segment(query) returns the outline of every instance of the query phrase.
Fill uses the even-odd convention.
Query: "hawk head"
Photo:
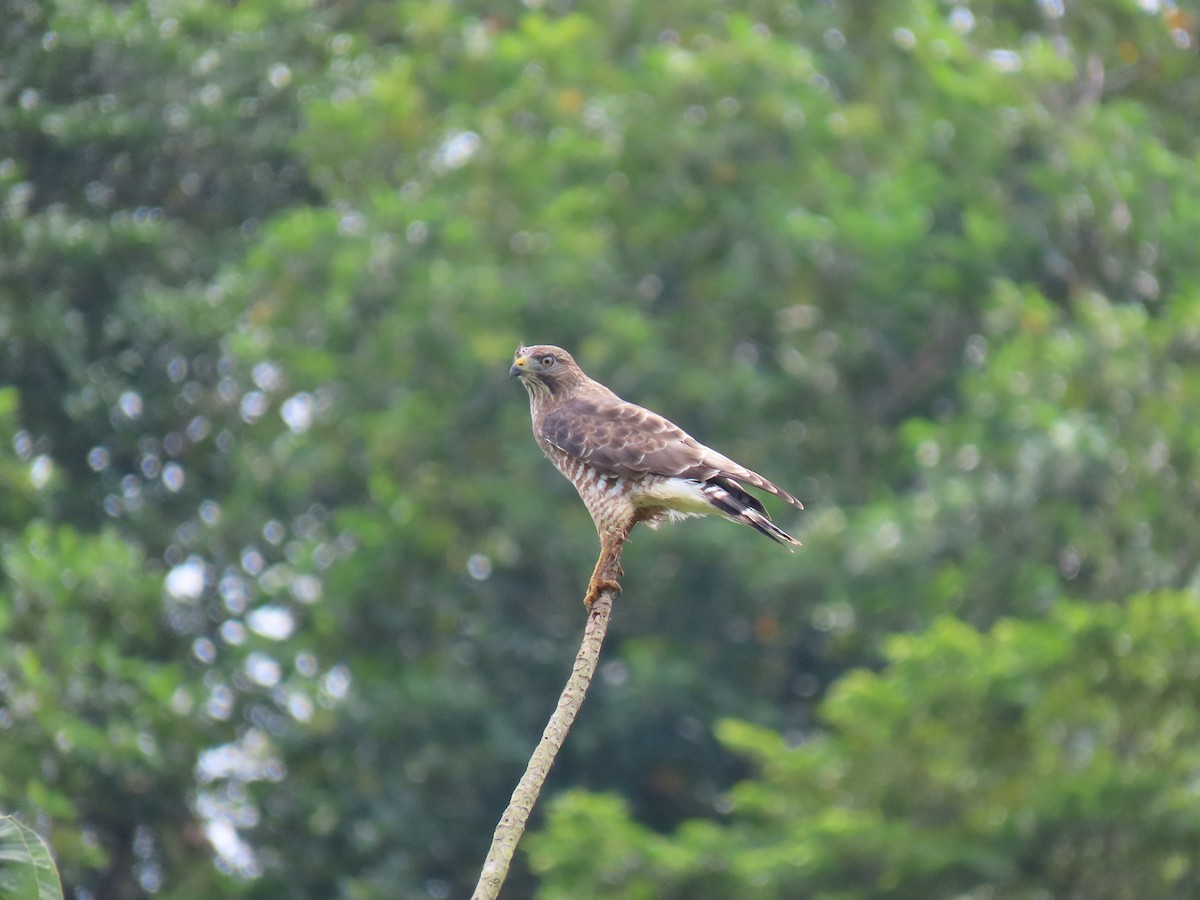
[[[517,348],[509,376],[518,377],[531,394],[561,395],[588,380],[569,353],[561,348],[551,345],[541,345],[521,346]]]

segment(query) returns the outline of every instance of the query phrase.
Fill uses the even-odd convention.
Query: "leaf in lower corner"
[[[0,900],[64,900],[59,877],[48,847],[35,832],[8,816],[0,816]]]

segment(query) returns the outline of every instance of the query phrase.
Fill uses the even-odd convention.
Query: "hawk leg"
[[[601,551],[588,585],[588,589],[583,601],[589,612],[594,603],[604,591],[610,591],[619,596],[622,590],[620,585],[616,579],[623,575],[620,560],[624,539],[601,535]]]

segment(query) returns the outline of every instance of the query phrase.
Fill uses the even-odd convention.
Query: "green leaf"
[[[0,900],[62,900],[63,896],[59,877],[48,847],[35,832],[9,816],[0,816]]]

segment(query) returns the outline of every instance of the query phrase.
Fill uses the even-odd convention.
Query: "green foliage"
[[[913,489],[874,504],[869,514],[844,523],[837,519],[810,537],[820,553],[838,555],[843,574],[837,580],[836,597],[872,624],[853,627],[846,639],[857,644],[908,622],[915,609],[924,617],[952,610],[981,625],[1007,613],[1040,615],[1061,596],[1117,600],[1137,591],[1189,584],[1200,549],[1187,504],[1179,504],[1179,485],[1197,483],[1200,437],[1182,399],[1196,382],[1198,295],[1182,295],[1155,316],[1139,305],[1117,304],[1097,292],[1079,296],[1066,311],[1033,290],[1002,282],[996,286],[982,331],[968,341],[968,364],[961,381],[961,412],[938,420],[911,418],[903,425],[902,453],[914,463]]]
[[[890,639],[882,672],[857,671],[842,678],[821,706],[822,732],[807,734],[794,746],[774,731],[731,719],[718,728],[723,743],[753,760],[759,775],[734,786],[723,805],[723,822],[689,821],[667,836],[638,825],[624,804],[609,796],[570,791],[554,802],[546,829],[528,844],[532,865],[544,876],[540,898],[576,897],[584,888],[614,898],[1056,896],[1184,898],[1200,890],[1195,852],[1200,843],[1200,820],[1192,796],[1200,727],[1193,674],[1200,670],[1200,607],[1192,594],[1161,593],[1138,596],[1126,605],[1059,603],[1044,622],[1004,619],[984,634],[953,618],[939,619],[923,634]]]
[[[971,803],[1008,811],[992,780],[1034,776],[985,750],[1001,724],[973,719],[966,699],[894,696],[867,678],[874,716],[911,742],[909,762],[862,772],[860,806],[806,807],[886,742],[867,715],[842,722],[867,665],[908,672],[898,632],[961,667],[962,692],[998,673],[969,647],[1000,647],[1004,633],[1058,635],[1063,660],[1076,651],[1070,616],[1133,615],[1133,593],[1195,589],[1197,469],[1200,184],[1195,19],[1175,5],[840,0],[817,4],[687,2],[531,4],[164,0],[17,0],[0,25],[0,802],[49,836],[70,890],[108,897],[450,896],[468,890],[494,824],[570,664],[596,538],[576,497],[533,448],[522,395],[504,375],[518,339],[562,342],[600,379],[796,492],[808,505],[796,556],[714,521],[635,538],[603,670],[550,785],[610,790],[621,801],[571,794],[538,844],[546,891],[594,895],[593,875],[622,870],[629,842],[628,896],[738,896],[752,871],[784,885],[786,836],[826,813],[800,864],[816,886],[851,897],[899,883],[1009,883],[1015,851],[1042,846],[1012,818],[948,837],[909,828],[934,795],[964,821]],[[1139,897],[1191,883],[1175,858],[1191,824],[1156,840],[1162,809],[1140,807],[1086,764],[1070,807],[1033,810],[1080,846],[1107,802],[1154,864]],[[1031,636],[1009,662],[1030,683],[1078,693],[1073,707],[1026,701],[1051,731],[1104,725],[1102,683],[1066,683]],[[737,840],[776,757],[815,768],[789,776],[761,856]],[[932,788],[921,766],[979,752],[975,782]],[[812,737],[802,752],[752,753],[773,734]],[[1162,745],[1162,787],[1190,760],[1184,744]],[[758,727],[743,741],[713,724],[734,714]],[[1149,618],[1145,641],[1167,640],[1172,622]],[[759,758],[764,774],[727,793],[747,772],[744,753]],[[831,684],[827,739],[812,715]],[[534,877],[516,870],[509,891],[532,894]],[[1167,686],[1186,695],[1186,674],[1167,669]],[[588,848],[614,848],[591,868]]]
[[[207,854],[179,826],[194,819],[187,802],[198,747],[205,745],[206,729],[191,713],[198,690],[188,679],[187,643],[170,637],[157,625],[162,577],[111,530],[91,537],[36,521],[0,548],[7,586],[0,651],[0,681],[4,686],[5,763],[0,784],[4,796],[54,819],[50,834],[69,882],[79,883],[86,868],[100,867],[135,848],[121,846],[117,833],[96,830],[96,823],[128,818],[137,823],[139,858],[131,874],[145,887],[162,883],[164,867],[204,861]],[[188,890],[214,885],[216,872],[201,864]]]
[[[63,894],[50,852],[43,841],[35,832],[9,816],[0,816],[0,897],[24,900],[62,900]]]

